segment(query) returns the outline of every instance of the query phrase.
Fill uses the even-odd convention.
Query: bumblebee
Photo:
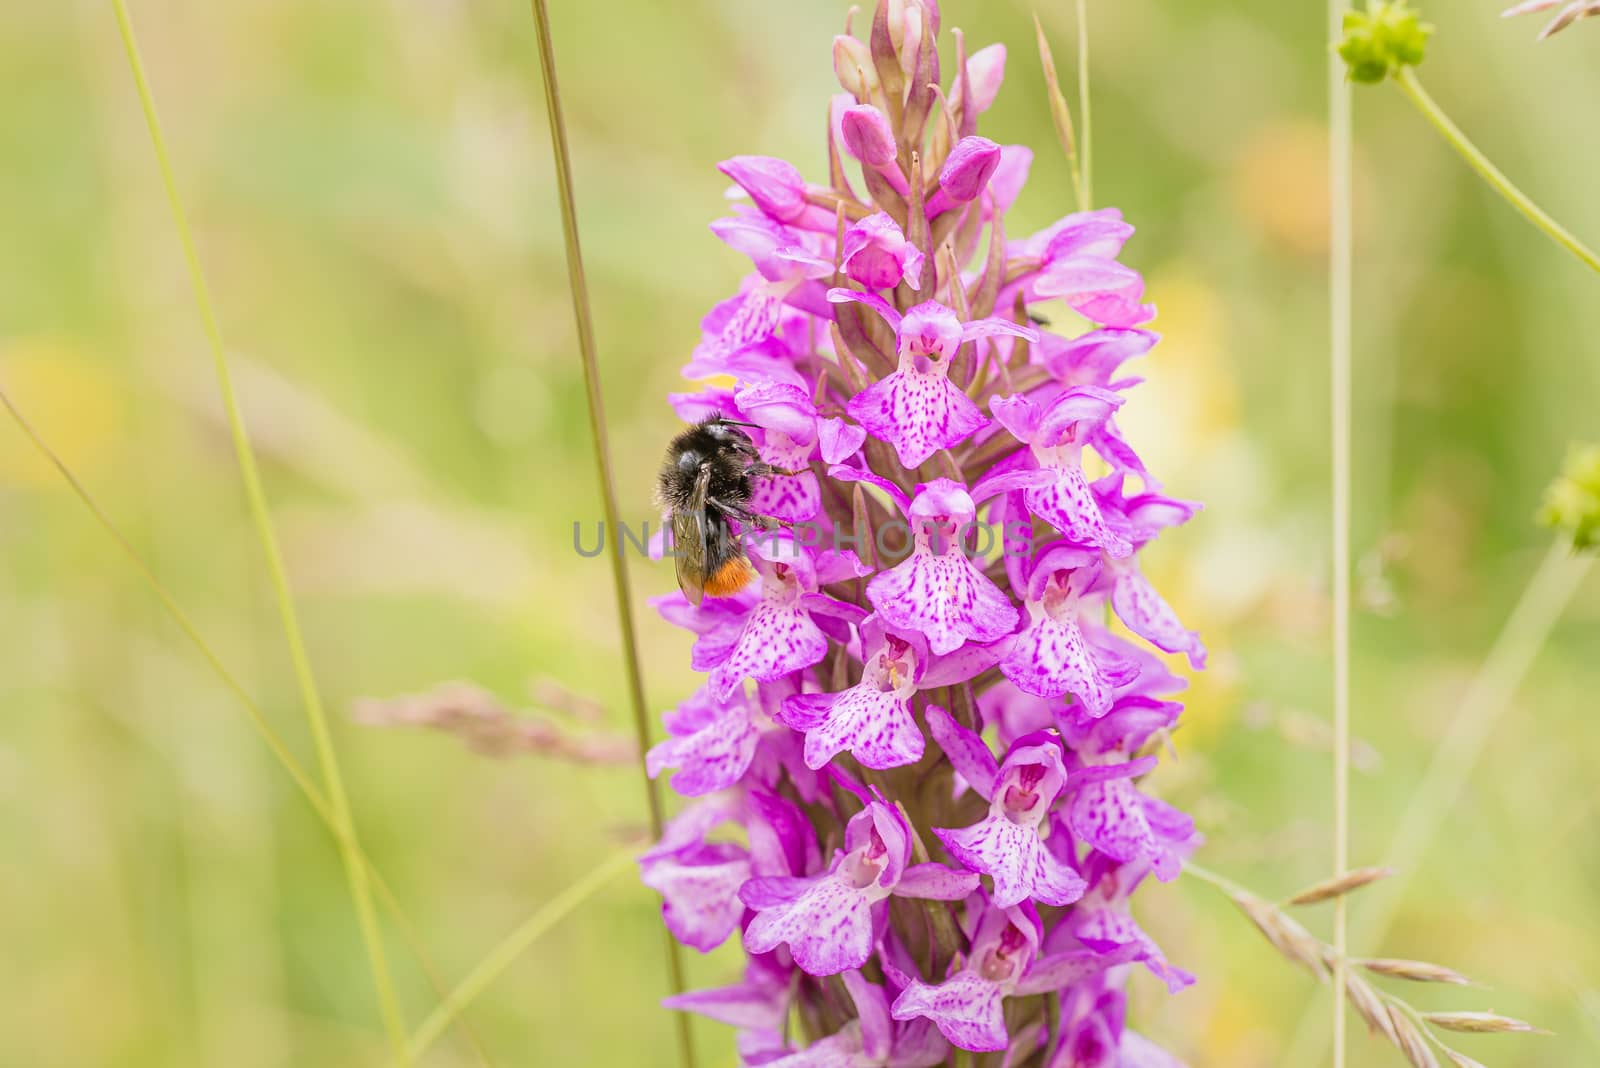
[[[657,489],[659,504],[669,513],[678,585],[691,604],[700,605],[704,596],[725,597],[733,595],[750,580],[754,572],[729,521],[738,521],[743,527],[773,528],[778,522],[751,511],[752,481],[758,477],[798,474],[763,462],[751,438],[743,428],[760,429],[758,425],[726,419],[719,413],[702,420],[671,439],[659,476]]]

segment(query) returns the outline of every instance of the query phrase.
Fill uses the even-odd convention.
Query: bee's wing
[[[706,511],[711,469],[704,466],[699,473],[690,499],[685,507],[675,509],[672,516],[674,559],[677,579],[681,590],[690,603],[697,606],[702,603],[709,535]]]

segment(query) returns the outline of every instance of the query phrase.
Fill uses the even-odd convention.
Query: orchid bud
[[[981,114],[992,106],[1004,79],[1007,51],[1003,44],[997,43],[979,50],[968,58],[966,75],[970,80],[970,90],[972,107],[975,113]],[[951,94],[953,98],[959,99],[959,92]]]
[[[840,35],[834,38],[833,57],[835,74],[842,88],[860,101],[865,101],[877,94],[881,87],[871,53],[867,45],[852,36]]]
[[[893,163],[897,155],[897,147],[889,119],[877,108],[870,105],[858,105],[846,109],[841,120],[841,130],[846,150],[865,165],[873,167],[883,167]]]
[[[805,182],[799,171],[787,161],[770,157],[756,156],[736,156],[719,164],[718,169],[742,188],[765,214],[781,222],[790,222],[799,217],[807,207]]]
[[[915,70],[922,41],[922,22],[920,6],[914,1],[905,3],[901,18],[897,23],[892,14],[890,22],[891,35],[902,70],[909,78]]]
[[[963,203],[976,199],[983,190],[1000,161],[1001,151],[999,144],[980,136],[970,136],[960,140],[951,151],[939,175],[939,184],[946,197],[951,201]]]
[[[874,290],[892,288],[903,280],[913,289],[918,289],[924,257],[888,214],[880,212],[858,223],[846,232],[841,252],[841,261],[847,275],[866,288]]]

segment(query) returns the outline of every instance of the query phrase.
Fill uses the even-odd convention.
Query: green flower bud
[[[1358,83],[1377,84],[1404,67],[1418,65],[1423,61],[1427,38],[1434,31],[1432,26],[1422,22],[1418,12],[1410,8],[1404,0],[1373,0],[1366,11],[1347,11],[1343,19],[1343,37],[1338,47],[1338,54],[1346,61],[1350,78]]]
[[[1536,517],[1539,523],[1570,536],[1576,551],[1592,551],[1600,549],[1600,445],[1575,446],[1569,453],[1563,472],[1547,489],[1543,503]]]

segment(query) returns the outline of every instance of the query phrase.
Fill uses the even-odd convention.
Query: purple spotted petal
[[[867,681],[841,693],[800,695],[786,700],[780,716],[787,725],[806,732],[805,761],[808,767],[819,770],[841,751],[849,751],[865,768],[884,769],[914,763],[922,757],[926,745],[911,710],[910,690],[881,690]]]
[[[1107,679],[1077,624],[1040,614],[1029,628],[1015,638],[1000,666],[1003,673],[1023,692],[1039,697],[1057,698],[1071,692],[1091,717],[1101,716],[1110,710],[1113,696],[1111,682]]]
[[[874,940],[871,894],[850,885],[842,878],[831,875],[807,881],[809,885],[791,900],[783,898],[793,887],[768,885],[788,880],[752,879],[739,894],[747,905],[759,911],[745,930],[745,947],[752,953],[764,953],[786,943],[797,964],[810,975],[830,975],[861,967],[871,955]]]
[[[664,719],[670,737],[650,749],[646,755],[647,772],[653,778],[669,767],[683,769],[671,779],[672,788],[686,796],[699,796],[729,787],[743,775],[755,755],[759,732],[750,717],[750,709],[742,697],[728,702],[716,702],[703,689]]]
[[[966,394],[949,381],[942,370],[919,371],[904,366],[852,397],[846,411],[874,437],[892,445],[902,466],[914,469],[939,450],[954,446],[988,423],[980,410]]]
[[[1103,951],[1091,949],[1078,949],[1041,956],[1030,967],[1016,985],[1015,992],[1019,995],[1031,995],[1059,989],[1098,975],[1112,967],[1138,959],[1139,948],[1129,946]]]
[[[803,1050],[772,1060],[761,1060],[762,1068],[865,1068],[873,1063],[864,1057],[859,1026],[855,1021],[850,1021],[837,1033],[819,1040]]]
[[[955,551],[939,557],[919,550],[894,568],[875,576],[868,586],[868,596],[876,611],[892,626],[924,635],[935,656],[952,652],[967,641],[992,642],[1008,634],[1017,622],[1017,611],[994,583],[977,570],[973,562]]]
[[[729,986],[689,992],[664,999],[662,1005],[667,1008],[695,1012],[714,1020],[744,1029],[766,1030],[779,1027],[784,1019],[788,993],[794,970],[787,961],[780,961],[775,954],[748,958],[742,982]]]
[[[816,870],[819,862],[819,850],[814,829],[801,808],[793,802],[773,792],[751,786],[744,794],[750,811],[745,822],[751,856],[752,872],[757,875],[799,875]]]
[[[892,1005],[891,1013],[897,1021],[921,1017],[931,1020],[951,1044],[970,1051],[996,1051],[1006,1049],[1009,1040],[1004,1020],[1002,988],[971,971],[963,971],[938,986],[930,986],[914,978]]]
[[[755,479],[749,504],[753,512],[786,522],[797,523],[809,521],[818,515],[822,505],[820,487],[816,475],[808,470],[801,470],[799,474],[791,476],[769,476]]]
[[[735,619],[724,623],[702,634],[691,648],[691,667],[697,671],[712,671],[725,662],[738,644],[745,620]]]
[[[1138,954],[1131,959],[1142,961],[1153,974],[1167,985],[1169,992],[1175,993],[1194,983],[1195,978],[1192,974],[1169,963],[1154,940],[1135,923],[1131,916],[1108,908],[1084,910],[1085,916],[1074,925],[1074,932],[1084,944],[1101,953],[1132,950]]]
[[[1033,286],[1035,295],[1041,298],[1063,297],[1071,301],[1114,291],[1120,291],[1139,282],[1139,275],[1131,269],[1114,261],[1085,256],[1060,259],[1042,273]]]
[[[896,1029],[893,1049],[885,1068],[936,1068],[947,1063],[949,1055],[949,1045],[931,1021],[919,1018],[900,1024]]]
[[[976,792],[986,800],[992,799],[999,770],[998,764],[988,747],[976,733],[962,726],[942,708],[930,705],[926,713],[930,731],[956,770]]]
[[[1101,548],[1114,558],[1123,558],[1131,554],[1132,546],[1124,537],[1110,528],[1080,467],[1070,464],[1049,468],[1054,472],[1055,478],[1046,484],[1030,488],[1024,492],[1024,504],[1034,515],[1060,530],[1075,542]]]
[[[1118,1039],[1111,1022],[1102,1015],[1094,1013],[1067,1025],[1056,1054],[1047,1068],[1119,1068]]]
[[[1068,385],[1110,386],[1112,377],[1126,361],[1147,354],[1159,339],[1156,334],[1143,330],[1109,328],[1089,332],[1077,338],[1070,339],[1051,334],[1043,336],[1040,352],[1043,362],[1052,375]]]
[[[1168,846],[1158,839],[1147,818],[1143,799],[1136,787],[1127,777],[1086,783],[1076,792],[1069,810],[1069,821],[1074,836],[1122,863],[1144,858],[1153,861],[1158,878],[1168,882],[1179,873],[1179,861]]]
[[[856,1007],[860,1030],[862,1052],[876,1062],[882,1062],[889,1056],[893,1043],[893,1027],[889,1013],[889,1004],[884,988],[868,981],[858,970],[844,973],[842,980]]]
[[[896,896],[951,901],[963,900],[979,887],[979,878],[975,873],[957,871],[937,863],[923,863],[906,868],[895,889]]]
[[[1192,668],[1199,670],[1205,668],[1206,652],[1197,633],[1185,629],[1172,608],[1150,584],[1134,564],[1118,571],[1114,580],[1111,599],[1117,615],[1128,628],[1167,653],[1187,653]]]
[[[962,829],[935,828],[934,833],[957,860],[972,871],[990,875],[994,881],[993,905],[998,908],[1009,908],[1029,898],[1051,905],[1068,905],[1082,897],[1086,886],[1083,879],[1054,856],[1044,844],[1035,828],[1016,823],[1001,814],[993,814],[978,823]]]
[[[829,465],[840,464],[858,452],[867,437],[865,429],[836,418],[819,420],[817,427],[822,460]]]
[[[641,881],[663,895],[663,917],[668,928],[680,942],[706,953],[723,943],[737,926],[745,908],[738,895],[740,887],[750,877],[749,857],[741,847],[728,843],[712,843],[690,847],[671,853],[649,856],[641,860]]]
[[[731,651],[712,673],[710,682],[718,696],[730,696],[746,677],[760,681],[771,681],[820,662],[827,653],[828,641],[808,612],[797,606],[764,599],[747,618]]]

